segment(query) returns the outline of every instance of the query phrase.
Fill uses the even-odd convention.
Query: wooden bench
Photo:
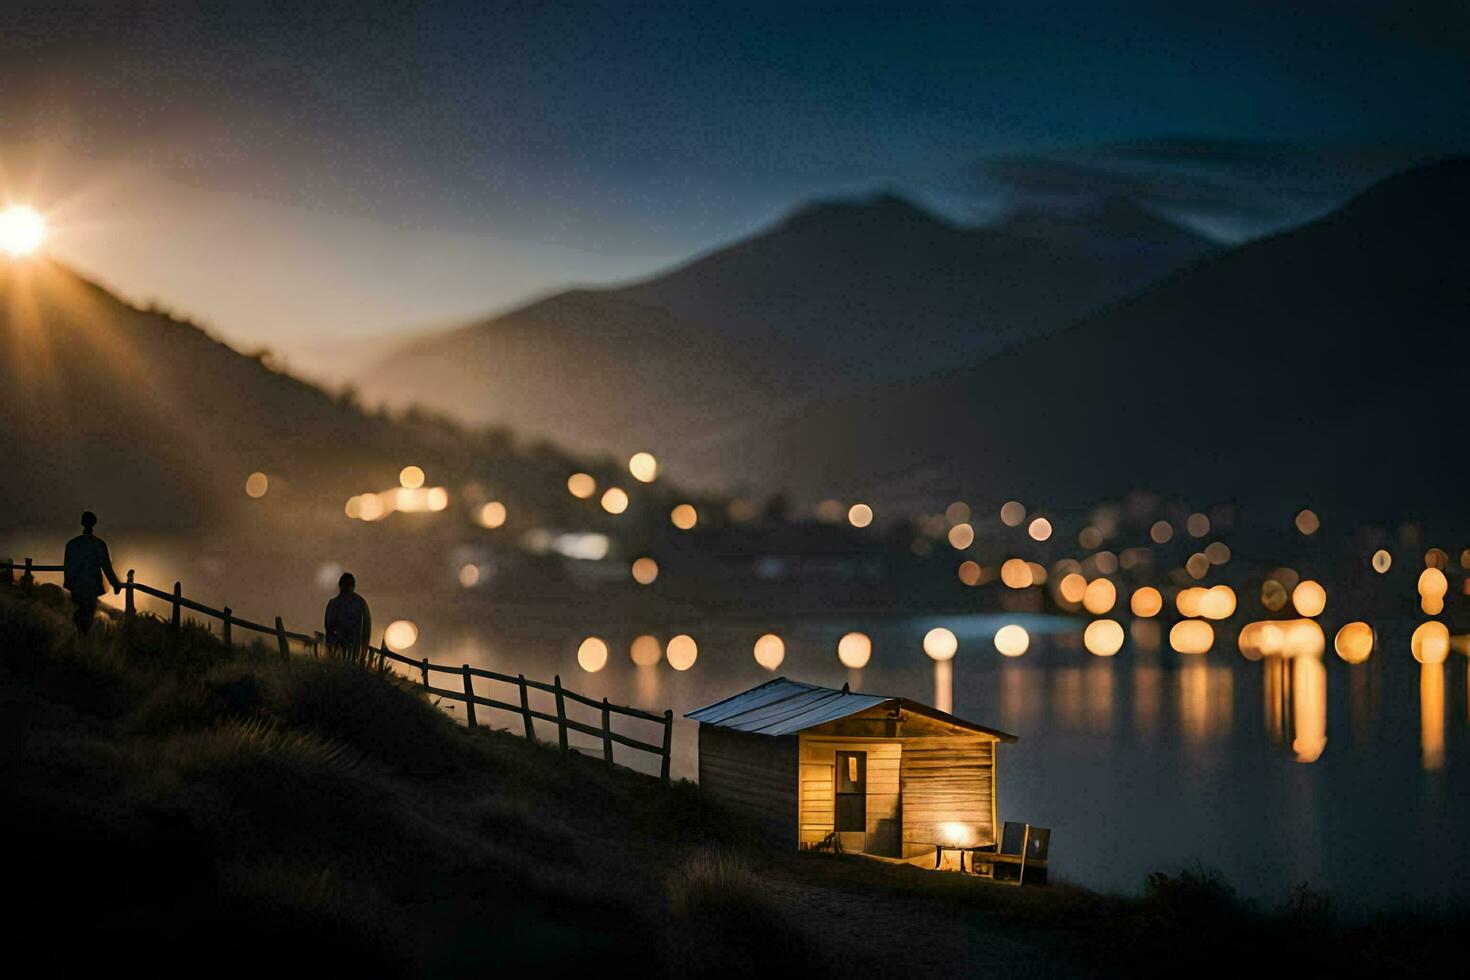
[[[1023,884],[1029,869],[1034,883],[1045,883],[1047,879],[1047,862],[1051,829],[1017,822],[1005,822],[1000,849],[992,852],[980,852],[972,851],[971,866],[973,872],[980,873],[978,865],[987,865],[990,877],[1001,880],[997,873],[999,868],[1016,868],[1015,884]]]

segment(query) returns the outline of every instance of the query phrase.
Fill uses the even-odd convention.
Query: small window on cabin
[[[858,760],[856,756],[850,755],[846,759],[848,770],[848,781],[855,784],[859,781],[858,766]]]

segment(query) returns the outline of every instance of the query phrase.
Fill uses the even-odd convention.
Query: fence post
[[[125,587],[125,616],[131,618],[135,616],[135,596],[134,592],[135,578],[135,570],[129,569],[127,573]]]
[[[611,731],[610,708],[608,700],[605,696],[602,702],[603,751],[605,763],[613,764],[613,744],[611,738]]]
[[[423,685],[427,691],[430,686],[430,664],[428,658],[426,657],[421,660],[422,679]]]
[[[277,639],[279,652],[283,658],[289,663],[290,650],[289,649],[289,641],[287,637],[282,618],[278,615],[275,619],[275,631]]]
[[[477,727],[476,710],[471,670],[469,664],[464,664],[462,668],[464,691],[466,702],[466,714],[468,727],[473,728]]]
[[[181,587],[181,583],[176,581],[173,593],[172,605],[171,628],[175,630],[179,629],[181,625],[181,600],[182,596]]]
[[[526,738],[530,741],[534,741],[535,737],[533,721],[529,706],[528,691],[524,674],[518,675],[521,708],[523,717]]]
[[[7,584],[13,583],[13,564],[12,559],[6,558],[0,564],[4,565],[3,574],[3,581]]]
[[[223,614],[222,625],[222,638],[224,645],[228,648],[232,647],[232,625],[231,621],[232,611],[227,605],[222,610]]]
[[[33,558],[27,556],[24,560],[24,569],[21,581],[22,585],[28,585],[33,584]]]
[[[664,728],[661,773],[661,780],[664,784],[668,784],[670,780],[670,771],[673,718],[672,709],[666,709],[664,717]]]
[[[554,676],[554,691],[558,722],[559,746],[563,753],[568,752],[568,738],[566,724],[566,716],[563,692],[559,675]]]

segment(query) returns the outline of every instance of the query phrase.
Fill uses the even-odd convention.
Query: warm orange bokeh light
[[[649,557],[640,557],[631,564],[631,575],[639,585],[649,585],[657,579],[659,572],[659,567],[656,561]]]
[[[1023,655],[1029,647],[1029,636],[1024,628],[1016,624],[1011,624],[1002,627],[996,634],[994,638],[994,644],[998,652],[1007,657],[1017,657]]]
[[[681,530],[689,530],[694,528],[698,521],[698,514],[696,509],[693,505],[685,503],[677,506],[671,511],[670,519],[674,526]]]
[[[759,665],[765,669],[773,671],[779,667],[784,660],[785,650],[784,642],[777,634],[764,634],[755,642],[753,650],[754,658]]]
[[[1208,652],[1214,641],[1214,633],[1210,624],[1202,620],[1192,619],[1178,622],[1170,629],[1169,642],[1172,649],[1181,654],[1202,654]]]
[[[1110,611],[1116,603],[1116,588],[1110,580],[1103,578],[1099,578],[1089,582],[1084,592],[1083,605],[1086,610],[1095,615],[1101,615]]]
[[[581,642],[577,654],[577,660],[580,667],[585,671],[592,673],[602,670],[608,659],[608,646],[600,637],[588,637]]]
[[[958,640],[954,633],[945,627],[936,627],[926,634],[923,641],[923,649],[930,658],[937,661],[947,661],[954,657],[958,648]]]
[[[696,661],[698,652],[697,645],[692,636],[681,634],[670,639],[665,650],[665,654],[670,666],[677,670],[684,671],[690,669]]]
[[[1089,624],[1084,631],[1084,645],[1089,652],[1097,656],[1110,657],[1117,653],[1124,641],[1124,631],[1119,623],[1110,619],[1100,619]]]
[[[1372,629],[1366,622],[1356,621],[1344,625],[1338,632],[1334,641],[1334,648],[1341,659],[1350,664],[1360,664],[1369,659],[1374,647],[1374,634]]]
[[[1136,590],[1133,594],[1130,604],[1133,615],[1143,618],[1149,618],[1155,616],[1161,611],[1163,604],[1162,596],[1158,589],[1147,585]]]
[[[579,499],[589,499],[595,494],[597,485],[596,481],[590,474],[579,472],[570,476],[567,481],[568,492]]]
[[[872,650],[872,642],[868,636],[860,632],[850,632],[842,637],[838,643],[837,652],[839,660],[844,666],[853,669],[860,669],[866,666],[870,659]]]

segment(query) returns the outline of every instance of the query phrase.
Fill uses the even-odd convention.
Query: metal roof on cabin
[[[780,677],[749,690],[687,713],[685,717],[699,722],[746,732],[777,736],[797,733],[824,723],[853,715],[879,705],[894,704],[913,712],[998,737],[1005,741],[1016,741],[1017,736],[960,719],[934,708],[901,698],[851,692],[847,688],[833,689],[799,682]]]

